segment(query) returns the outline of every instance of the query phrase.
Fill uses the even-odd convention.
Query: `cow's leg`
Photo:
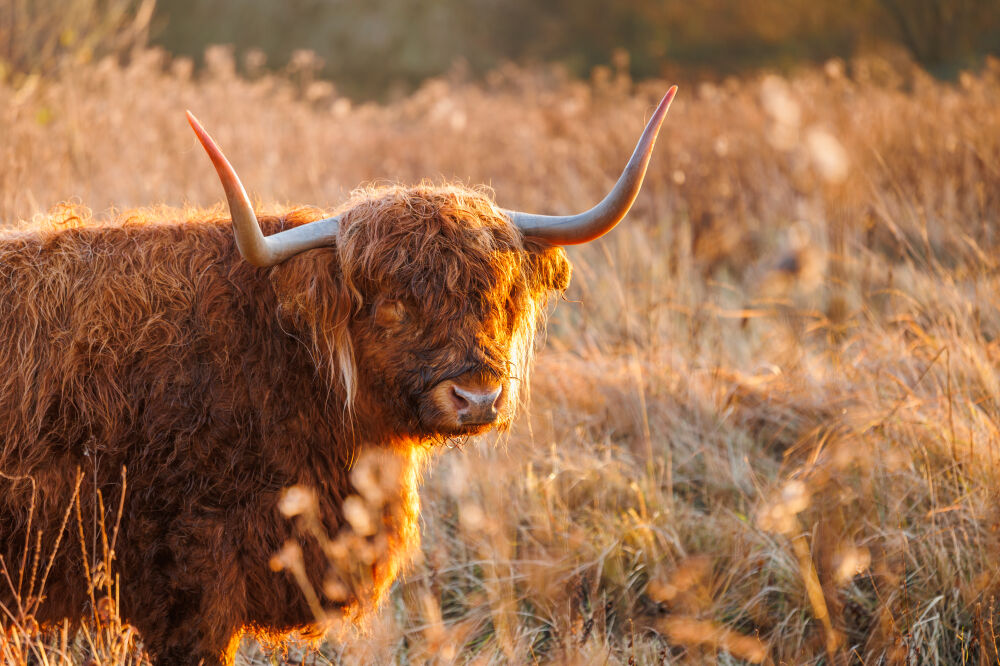
[[[155,575],[145,577],[141,582],[145,590],[132,589],[126,598],[140,601],[143,607],[135,609],[136,626],[156,664],[179,664],[183,666],[201,663],[211,666],[232,664],[242,627],[246,622],[246,587],[236,554],[235,539],[227,533],[222,524],[210,520],[185,516],[174,523],[176,530],[162,539],[163,546],[156,557]]]
[[[237,630],[225,639],[219,639],[214,644],[211,639],[207,640],[205,636],[193,636],[182,631],[153,657],[153,665],[158,666],[233,666],[236,652],[240,642],[241,632]]]
[[[241,635],[241,626],[234,622],[226,621],[220,613],[209,608],[211,601],[200,594],[185,594],[174,598],[171,606],[159,621],[147,622],[148,626],[136,626],[156,666],[179,665],[232,666]]]

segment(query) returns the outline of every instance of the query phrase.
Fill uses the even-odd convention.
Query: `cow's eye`
[[[385,328],[392,328],[404,322],[407,318],[407,313],[405,305],[401,301],[395,300],[390,301],[384,301],[376,307],[375,316],[375,321],[378,326]]]

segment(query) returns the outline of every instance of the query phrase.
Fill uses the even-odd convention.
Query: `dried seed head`
[[[311,515],[315,513],[317,508],[317,500],[314,491],[310,488],[297,485],[285,489],[279,501],[278,508],[285,517],[290,518],[303,514],[307,514]]]
[[[281,550],[270,559],[269,563],[272,570],[276,572],[285,569],[294,569],[302,565],[302,551],[298,544],[293,541],[286,541]]]
[[[356,534],[360,536],[370,536],[376,533],[376,526],[369,511],[368,506],[362,498],[356,495],[351,495],[344,500],[343,507],[344,516]]]

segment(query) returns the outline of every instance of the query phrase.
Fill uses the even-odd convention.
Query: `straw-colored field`
[[[439,454],[421,490],[423,552],[364,634],[344,629],[304,663],[865,663],[996,663],[1000,614],[1000,341],[1000,62],[946,85],[915,69],[870,59],[795,74],[682,86],[659,140],[644,189],[627,221],[602,241],[568,251],[576,269],[567,299],[556,306],[536,358],[530,403],[509,435],[468,442]],[[611,186],[653,106],[671,82],[635,83],[609,70],[582,84],[550,71],[497,70],[484,85],[437,79],[392,106],[354,106],[309,76],[309,62],[284,77],[239,78],[226,51],[215,50],[207,71],[194,77],[190,63],[148,51],[123,68],[109,61],[65,69],[53,78],[0,88],[0,222],[10,227],[69,200],[105,216],[109,207],[218,205],[219,184],[183,117],[189,107],[212,131],[263,208],[288,203],[334,207],[360,182],[432,179],[490,184],[504,207],[562,214],[590,206]],[[135,654],[117,638],[120,625],[43,637],[5,617],[0,642],[4,663],[134,663]],[[246,644],[243,663],[281,663],[283,656]]]

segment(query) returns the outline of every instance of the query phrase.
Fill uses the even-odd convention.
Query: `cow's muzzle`
[[[457,417],[462,425],[485,425],[494,423],[497,419],[503,392],[502,386],[476,387],[465,387],[454,384],[451,387],[451,399]]]
[[[447,430],[481,429],[497,423],[504,411],[507,395],[507,390],[504,382],[488,373],[468,372],[461,375],[441,381],[430,390],[429,401],[433,406],[437,424]]]

